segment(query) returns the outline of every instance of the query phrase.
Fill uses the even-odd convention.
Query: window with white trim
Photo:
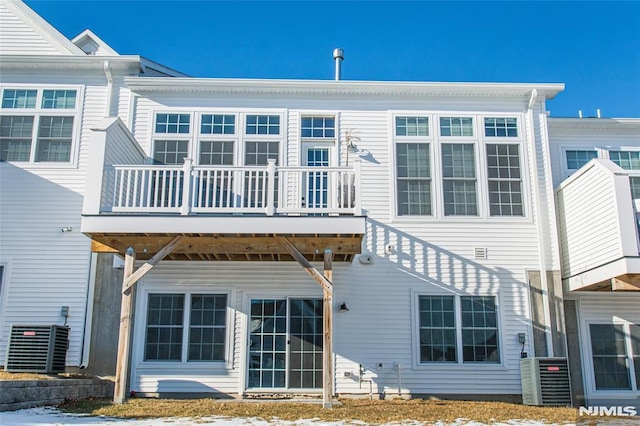
[[[475,149],[474,144],[441,144],[442,158],[444,209],[445,216],[456,216],[460,215],[471,216],[478,215],[476,167]]]
[[[73,146],[74,124],[78,122],[77,97],[77,90],[63,89],[3,89],[0,113],[0,161],[21,162],[66,163],[71,162]]]
[[[198,293],[188,294],[176,293],[172,294],[160,293],[152,293],[148,295],[144,357],[144,361],[205,362],[224,361],[226,352],[227,330],[227,294],[204,294]]]
[[[586,164],[590,160],[598,157],[597,151],[593,150],[565,150],[566,166],[569,171],[574,171],[579,169]]]
[[[474,136],[473,127],[473,118],[469,117],[440,117],[440,136],[449,136],[466,137],[470,137]]]
[[[335,138],[335,117],[331,116],[303,116],[301,119],[301,138],[314,138],[331,139]]]
[[[522,178],[520,168],[519,145],[515,144],[486,144],[487,158],[488,183],[489,199],[489,212],[490,216],[523,216],[522,183]]]
[[[494,117],[485,117],[484,120],[485,137],[518,137],[518,131],[517,120],[516,118]]]
[[[280,135],[280,115],[256,115],[250,114],[246,116],[245,133],[248,135]]]
[[[631,390],[631,380],[628,362],[628,357],[625,340],[627,339],[624,324],[589,324],[589,330],[591,345],[592,365],[594,373],[595,387],[598,390],[610,390],[614,389],[627,390]]]
[[[640,171],[640,151],[609,151],[609,159],[625,170],[634,171]],[[633,199],[640,199],[640,176],[630,176],[630,184],[632,196]]]
[[[418,321],[419,363],[441,362],[462,363],[500,363],[500,353],[498,331],[498,314],[495,296],[450,296],[418,295]]]
[[[398,216],[427,216],[432,215],[432,187],[431,164],[431,145],[428,139],[424,139],[429,136],[429,116],[396,116],[394,129],[396,158],[396,170],[397,212]]]

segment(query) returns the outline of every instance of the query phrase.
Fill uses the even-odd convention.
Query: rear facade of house
[[[325,376],[323,322],[327,317],[322,287],[302,269],[299,254],[317,270],[331,268],[331,390],[333,394],[432,395],[518,400],[521,393],[520,357],[567,356],[563,293],[578,301],[572,320],[581,338],[577,358],[586,397],[598,391],[598,367],[609,354],[591,355],[595,332],[621,331],[627,352],[615,354],[615,364],[628,363],[628,396],[638,391],[637,349],[630,338],[637,327],[637,293],[573,292],[563,248],[564,210],[556,212],[557,186],[566,176],[557,170],[565,152],[547,116],[546,102],[564,88],[558,84],[392,83],[381,82],[193,79],[137,56],[121,56],[88,30],[70,42],[20,2],[0,2],[2,51],[1,166],[2,203],[0,361],[4,363],[12,324],[67,324],[71,331],[66,365],[114,375],[117,357],[129,359],[128,389],[141,395],[212,394],[231,397],[267,393],[320,394]],[[130,350],[117,354],[124,254],[130,247],[141,265],[169,246],[165,257],[131,288],[134,295]],[[638,131],[630,129],[627,141],[638,150]],[[626,308],[622,321],[613,320],[612,300],[618,316]]]

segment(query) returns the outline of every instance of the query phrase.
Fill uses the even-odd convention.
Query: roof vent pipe
[[[601,118],[601,110],[599,108],[596,110],[597,116],[597,118]]]
[[[578,110],[578,116],[579,118],[583,118],[583,115],[582,110]]]
[[[333,52],[333,58],[335,61],[335,80],[338,81],[341,79],[341,64],[344,59],[344,50],[340,48],[336,48]]]

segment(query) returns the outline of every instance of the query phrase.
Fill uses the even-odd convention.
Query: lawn
[[[414,421],[429,423],[440,421],[448,423],[460,419],[467,419],[489,424],[516,419],[560,424],[567,423],[604,421],[606,419],[578,418],[576,409],[564,407],[533,407],[510,403],[431,400],[381,400],[342,399],[333,408],[325,409],[318,403],[294,402],[249,402],[223,401],[211,399],[197,399],[185,400],[134,398],[121,405],[116,405],[107,400],[94,400],[74,401],[63,404],[60,408],[65,411],[113,417],[142,419],[164,417],[185,417],[196,418],[217,416],[226,417],[256,417],[267,421],[276,419],[293,421],[303,419],[315,419],[325,421],[364,422],[368,424]]]

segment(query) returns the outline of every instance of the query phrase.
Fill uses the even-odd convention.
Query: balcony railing
[[[286,167],[276,166],[273,160],[266,166],[193,166],[191,160],[186,160],[183,166],[141,165],[114,165],[103,190],[108,194],[107,200],[109,205],[103,207],[103,211],[141,213],[179,213],[183,215],[202,213],[240,213],[273,215],[284,214],[319,214],[338,215],[343,214],[360,215],[360,166],[358,162],[352,167]]]

